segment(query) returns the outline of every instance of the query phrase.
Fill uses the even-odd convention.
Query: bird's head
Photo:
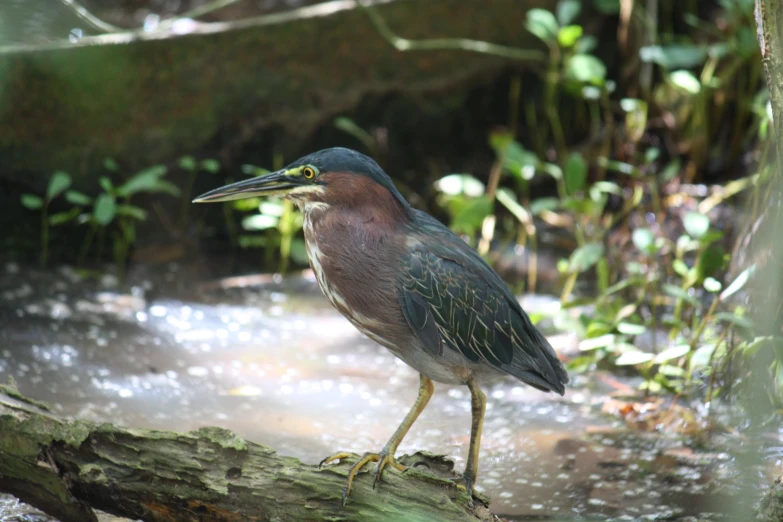
[[[410,207],[408,203],[395,187],[391,179],[373,159],[356,151],[344,148],[328,148],[302,157],[281,170],[257,177],[237,182],[208,192],[195,199],[195,203],[221,202],[260,196],[278,196],[290,199],[306,211],[318,206],[342,205],[352,207],[369,204],[395,207],[405,215],[410,215]]]

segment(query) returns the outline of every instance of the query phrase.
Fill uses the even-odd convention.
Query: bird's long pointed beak
[[[192,203],[201,203],[222,202],[261,196],[284,196],[302,185],[299,176],[288,176],[285,169],[261,176],[241,181],[218,188],[201,195],[194,199]]]

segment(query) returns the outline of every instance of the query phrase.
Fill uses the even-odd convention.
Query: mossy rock
[[[93,188],[104,158],[111,157],[131,170],[197,151],[219,138],[243,145],[265,127],[280,126],[291,139],[303,139],[336,114],[354,109],[365,96],[387,93],[424,93],[455,89],[498,73],[502,68],[526,66],[505,59],[457,51],[398,52],[376,32],[364,13],[350,2],[335,1],[240,22],[196,25],[188,35],[128,33],[84,38],[80,43],[17,50],[0,54],[0,177],[42,187],[54,169],[68,170],[79,188]],[[525,12],[532,7],[554,8],[555,0],[397,0],[378,4],[378,11],[395,31],[408,38],[465,37],[526,48],[541,46],[523,27]]]

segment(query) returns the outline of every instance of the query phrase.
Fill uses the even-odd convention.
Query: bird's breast
[[[352,224],[350,220],[332,221],[327,212],[308,212],[303,223],[306,248],[315,277],[322,292],[334,307],[350,321],[360,331],[377,342],[391,348],[399,343],[397,329],[408,330],[399,306],[394,270],[395,263],[394,256],[390,255],[388,239],[379,242],[377,238],[363,230],[361,224]]]

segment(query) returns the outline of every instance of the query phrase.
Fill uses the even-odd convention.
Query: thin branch
[[[401,37],[394,33],[383,18],[371,7],[360,0],[356,0],[357,5],[363,9],[381,36],[395,48],[400,51],[451,50],[458,50],[502,57],[522,61],[542,63],[546,61],[546,56],[542,51],[521,49],[478,40],[459,38],[443,38],[412,40]]]
[[[95,29],[104,33],[121,32],[127,30],[126,29],[113,25],[103,21],[92,14],[85,8],[78,4],[73,0],[60,0],[74,11],[78,17]]]
[[[191,10],[161,21],[158,26],[158,29],[167,28],[172,25],[178,20],[183,19],[194,19],[239,2],[243,0],[214,0]]]

